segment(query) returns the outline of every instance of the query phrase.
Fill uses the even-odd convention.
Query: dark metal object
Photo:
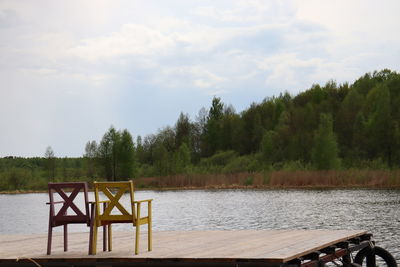
[[[377,260],[378,257],[380,265],[384,264],[385,265],[389,267],[397,267],[397,263],[396,260],[389,252],[382,248],[377,246],[371,242],[371,245],[359,251],[356,255],[354,259],[354,263],[359,264],[357,265],[362,266],[365,259],[366,265],[367,266],[376,266]]]
[[[347,241],[338,243],[334,245],[325,248],[320,251],[314,252],[299,259],[294,260],[288,263],[291,265],[294,265],[300,267],[318,267],[323,266],[327,263],[340,259],[343,266],[349,267],[353,265],[351,257],[351,253],[362,249],[367,247],[371,247],[372,242],[371,240],[372,234],[368,234],[359,237],[351,239]],[[320,253],[326,254],[321,257]],[[370,264],[374,263],[371,258]],[[370,267],[376,267],[371,265]]]

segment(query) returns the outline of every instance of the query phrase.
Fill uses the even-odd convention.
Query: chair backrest
[[[134,186],[132,181],[127,181],[125,182],[94,182],[95,195],[96,207],[96,219],[98,223],[106,221],[107,222],[127,222],[131,221],[135,223],[136,217],[134,206],[133,204],[134,198]],[[120,200],[124,193],[129,193],[130,197],[129,201],[130,201],[129,205],[123,205]],[[107,201],[107,205],[105,209],[102,209],[100,204],[102,203],[99,193],[102,193],[106,199],[102,201]]]
[[[53,227],[55,226],[72,223],[86,223],[89,227],[90,223],[90,218],[88,196],[88,186],[86,182],[71,182],[69,183],[48,183],[49,195],[50,203],[50,219]],[[75,200],[80,192],[83,192],[85,206],[83,210],[78,207]],[[63,200],[59,201],[55,201],[55,196],[58,196]],[[73,213],[69,212],[69,215],[67,211],[71,211],[72,209]],[[69,190],[71,193],[68,195]]]

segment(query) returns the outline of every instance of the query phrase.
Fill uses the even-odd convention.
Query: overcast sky
[[[201,107],[209,108],[213,96],[221,97],[224,103],[232,104],[239,113],[251,104],[286,91],[294,95],[311,87],[313,83],[323,84],[331,79],[341,82],[352,82],[364,73],[387,68],[400,71],[400,1],[396,0],[335,0],[328,1],[312,0],[218,1],[214,0],[122,1],[83,1],[0,0],[0,156],[43,156],[47,146],[51,145],[57,157],[82,156],[86,142],[90,140],[98,141],[111,125],[118,129],[128,129],[134,137],[154,133],[161,128],[175,123],[181,111],[188,113],[193,121]]]

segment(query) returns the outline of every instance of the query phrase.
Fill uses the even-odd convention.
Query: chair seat
[[[62,226],[60,225],[75,224],[87,224],[87,226],[90,226],[90,222],[84,221],[68,221],[64,220],[62,221],[54,221],[53,223],[53,227]]]
[[[86,223],[90,221],[86,216],[67,215],[66,215],[65,215],[60,218],[54,217],[53,220],[54,222],[58,222],[63,223],[61,222],[74,223]]]
[[[135,224],[135,221],[129,220],[114,220],[110,221],[102,220],[101,219],[99,227],[100,226],[102,226],[114,223],[131,223]],[[149,217],[142,217],[141,219],[140,217],[139,223],[140,225],[144,224],[147,224],[149,221]]]

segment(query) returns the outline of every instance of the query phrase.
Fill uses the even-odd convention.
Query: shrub
[[[253,176],[249,176],[245,179],[244,184],[245,186],[249,186],[253,185],[254,179],[254,177]]]
[[[306,169],[302,162],[297,160],[298,161],[288,161],[283,163],[282,170],[287,171],[291,171],[304,170]]]

